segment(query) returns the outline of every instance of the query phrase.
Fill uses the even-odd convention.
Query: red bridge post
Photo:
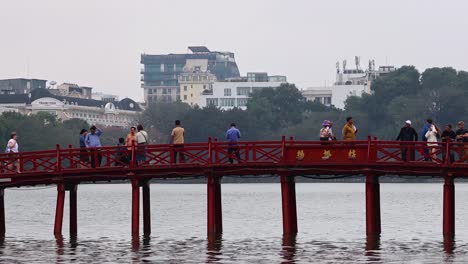
[[[5,214],[4,199],[4,188],[0,188],[0,237],[4,237],[6,232]]]
[[[149,236],[151,233],[151,218],[150,197],[150,185],[149,180],[145,180],[140,184],[142,184],[143,198],[143,232],[145,236]]]
[[[58,185],[57,183],[57,197],[56,210],[54,228],[54,235],[59,236],[63,235],[62,234],[63,215],[64,211],[65,191],[65,187],[63,183],[59,183]]]
[[[443,203],[443,236],[447,238],[454,237],[455,233],[455,194],[454,177],[450,174],[446,174],[448,175],[444,175],[444,179],[445,183],[444,182]]]
[[[132,186],[132,234],[134,236],[138,236],[139,234],[139,209],[140,211],[139,204],[139,198],[140,194],[139,189],[139,181],[135,178],[131,179]]]
[[[366,177],[366,232],[367,236],[379,236],[381,232],[381,228],[380,205],[380,195],[379,176],[372,174],[367,174]]]
[[[219,176],[210,175],[207,176],[207,231],[208,235],[221,234],[222,232],[222,215],[221,192],[221,185]]]
[[[70,221],[70,227],[69,225],[70,231],[70,235],[72,236],[76,236],[77,234],[77,189],[78,185],[76,184],[70,184],[72,185],[68,186],[69,193]]]
[[[287,235],[294,234],[298,232],[297,221],[296,198],[295,187],[295,181],[294,177],[286,174],[281,174],[281,183],[282,205],[283,227],[283,234]]]

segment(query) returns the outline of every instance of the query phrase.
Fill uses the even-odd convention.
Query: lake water
[[[456,236],[453,251],[444,250],[442,235],[442,183],[420,184],[382,183],[381,190],[382,233],[379,247],[370,251],[365,235],[365,196],[363,183],[302,183],[296,185],[299,234],[292,238],[282,236],[282,224],[280,184],[222,184],[223,221],[224,233],[222,237],[208,240],[206,236],[206,184],[151,184],[152,237],[132,240],[130,233],[131,184],[118,184],[80,185],[78,191],[78,238],[68,237],[68,210],[64,217],[63,239],[53,237],[53,231],[56,197],[56,187],[40,189],[35,188],[7,189],[5,193],[7,232],[6,237],[0,244],[0,262],[5,263],[232,263],[468,263],[468,184],[456,183]]]

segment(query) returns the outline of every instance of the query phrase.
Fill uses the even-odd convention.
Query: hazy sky
[[[21,0],[9,1],[3,0],[1,4],[0,27],[0,78],[30,77],[93,86],[95,90],[143,100],[143,90],[140,86],[140,54],[185,53],[189,45],[206,45],[210,50],[233,51],[242,75],[249,71],[263,71],[278,75],[285,75],[300,88],[333,83],[336,61],[348,60],[348,68],[354,64],[354,55],[361,55],[361,65],[366,67],[368,59],[373,58],[377,65],[389,64],[398,66],[412,64],[420,70],[436,66],[451,66],[459,70],[468,70],[468,1],[435,1],[397,0],[387,1],[365,0],[320,1],[310,0],[239,0],[233,1],[211,0],[154,0],[142,1],[92,0],[69,1],[57,0]]]

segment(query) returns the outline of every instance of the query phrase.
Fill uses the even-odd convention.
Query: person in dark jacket
[[[416,131],[412,126],[411,128],[411,122],[412,121],[409,120],[405,121],[405,125],[401,128],[400,132],[396,140],[405,141],[417,141],[418,139],[418,135]],[[408,150],[410,153],[410,159],[411,161],[415,160],[415,151],[413,146],[404,145],[402,148],[401,153],[402,159],[403,161],[407,161],[407,156]]]
[[[456,138],[456,134],[455,131],[452,130],[452,126],[451,124],[447,124],[444,131],[443,131],[441,136],[442,140],[442,142],[446,142],[451,143],[449,142],[454,142]],[[445,148],[442,152],[443,160],[445,161],[446,156],[446,152]],[[452,153],[450,153],[450,161],[453,162],[454,162],[454,154]]]

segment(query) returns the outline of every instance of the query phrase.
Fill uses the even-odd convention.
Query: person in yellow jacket
[[[356,127],[354,126],[352,117],[348,117],[346,120],[347,122],[343,127],[342,132],[343,136],[343,140],[348,141],[352,141],[356,139],[356,135],[357,131]]]

